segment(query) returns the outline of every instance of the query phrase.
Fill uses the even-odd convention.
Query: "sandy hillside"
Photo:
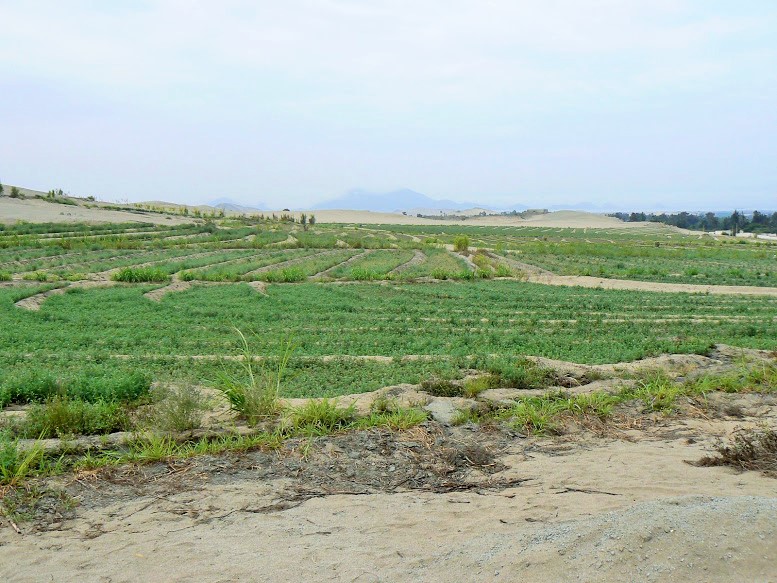
[[[535,215],[526,219],[516,216],[494,216],[476,217],[462,221],[437,220],[393,213],[383,213],[367,211],[343,210],[320,210],[318,211],[308,211],[306,215],[314,214],[318,222],[325,223],[399,224],[420,225],[461,225],[484,226],[524,226],[558,228],[642,228],[656,225],[647,223],[625,223],[616,218],[579,211],[559,211],[541,215]],[[284,211],[264,211],[265,215],[275,213],[279,215]],[[299,212],[288,213],[298,217],[301,213]]]

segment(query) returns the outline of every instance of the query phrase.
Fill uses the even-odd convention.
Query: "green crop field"
[[[714,343],[777,350],[777,297],[607,290],[528,283],[509,259],[565,275],[591,275],[656,282],[777,286],[777,245],[756,241],[726,241],[652,224],[644,229],[556,229],[529,227],[316,225],[305,230],[297,223],[270,221],[249,224],[226,222],[158,227],[147,225],[10,225],[0,229],[0,404],[5,407],[61,397],[85,402],[141,402],[154,383],[208,385],[224,373],[239,369],[237,329],[246,335],[252,355],[274,363],[284,342],[291,341],[295,347],[282,388],[284,396],[333,396],[367,391],[402,382],[416,383],[433,377],[458,378],[490,358],[513,359],[526,354],[587,363],[621,362],[664,353],[706,353]],[[186,287],[161,293],[172,282],[184,282]],[[161,294],[150,300],[146,293],[159,289]]]

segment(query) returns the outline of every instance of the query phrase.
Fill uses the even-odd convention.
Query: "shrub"
[[[454,397],[461,396],[462,390],[460,386],[446,379],[430,379],[422,382],[421,385],[422,390],[434,396],[441,397]]]
[[[468,252],[469,246],[470,241],[468,236],[462,235],[463,236],[458,236],[454,238],[454,243],[453,243],[455,252],[464,253]]]
[[[141,268],[126,267],[121,269],[112,275],[112,279],[115,281],[130,283],[136,283],[147,282],[160,283],[169,281],[170,277],[166,272],[158,268],[149,267]]]
[[[57,396],[45,403],[32,405],[18,430],[21,436],[46,438],[73,435],[87,435],[106,434],[129,428],[129,419],[126,411],[119,403],[99,402],[91,403],[80,400]]]
[[[18,187],[14,186],[12,186],[10,190],[9,196],[12,198],[19,199],[24,199],[25,197],[20,191]]]
[[[12,280],[12,274],[8,272],[4,271],[0,271],[0,281],[8,281]]]
[[[202,391],[195,387],[161,387],[154,391],[155,402],[150,417],[150,421],[154,427],[164,431],[170,431],[181,432],[199,428],[202,423],[203,414],[206,408],[206,401]]]

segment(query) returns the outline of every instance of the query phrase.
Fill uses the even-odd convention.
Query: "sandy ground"
[[[137,222],[172,225],[193,222],[192,219],[171,215],[165,215],[154,213],[109,210],[100,208],[90,208],[53,203],[37,199],[13,199],[3,195],[0,199],[0,222],[11,223],[22,220],[36,223],[51,222],[93,222],[97,223],[112,222],[118,223]]]
[[[403,224],[416,225],[451,225],[458,224],[488,226],[528,226],[558,228],[570,227],[583,228],[650,228],[655,229],[655,225],[646,223],[626,223],[611,217],[579,211],[560,211],[528,218],[497,216],[478,217],[462,221],[441,221],[398,214],[348,210],[324,210],[320,211],[306,211],[308,215],[314,214],[319,223]],[[21,220],[32,222],[142,222],[158,224],[177,224],[193,222],[194,218],[139,211],[120,211],[52,203],[32,198],[38,192],[21,189],[31,197],[24,199],[13,199],[6,196],[0,197],[0,222],[11,223]],[[281,214],[284,211],[263,211],[264,215]],[[299,216],[301,211],[287,214]],[[191,207],[202,209],[208,207]],[[161,205],[167,203],[156,202]]]
[[[474,470],[482,485],[429,491],[396,487],[359,483],[348,477],[363,455],[385,476],[393,475],[395,459],[387,453],[356,452],[336,437],[315,444],[305,460],[296,452],[201,459],[176,465],[160,465],[92,480],[87,476],[70,488],[82,501],[75,517],[51,524],[47,529],[18,535],[9,528],[0,530],[0,573],[4,581],[239,581],[519,581],[774,581],[777,576],[777,503],[774,479],[752,472],[740,474],[725,468],[694,467],[685,463],[709,452],[704,428],[678,423],[629,439],[578,437],[573,441],[512,439],[509,443],[485,437],[478,442],[490,448],[503,448],[490,464],[505,468],[495,474]],[[412,433],[382,447],[406,451],[423,446],[425,434]],[[473,439],[464,428],[447,439],[462,442]],[[334,474],[322,480],[310,467]],[[375,449],[378,439],[363,445]]]

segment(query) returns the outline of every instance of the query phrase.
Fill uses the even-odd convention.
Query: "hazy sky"
[[[197,203],[224,196],[248,203],[264,201],[277,206],[301,206],[332,197],[356,186],[380,192],[406,186],[437,198],[536,206],[587,201],[645,208],[657,203],[678,207],[777,207],[777,3],[773,0],[468,0],[80,1],[0,0],[0,181],[45,190],[55,187],[108,199],[159,199]]]

